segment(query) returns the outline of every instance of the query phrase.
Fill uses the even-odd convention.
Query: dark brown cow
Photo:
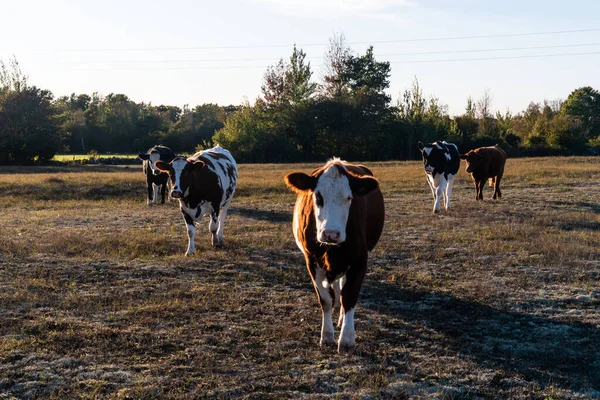
[[[336,346],[332,319],[333,307],[341,305],[338,323],[341,329],[338,345],[338,353],[351,355],[355,348],[354,310],[367,268],[368,252],[372,250],[378,241],[382,231],[384,222],[384,200],[377,181],[370,170],[364,166],[349,164],[338,159],[333,159],[324,166],[314,171],[309,175],[299,172],[288,174],[285,178],[286,185],[298,194],[294,210],[293,231],[298,246],[304,255],[307,267],[318,296],[322,311],[321,346]]]
[[[465,154],[461,154],[460,158],[467,161],[466,172],[470,173],[475,184],[476,192],[475,200],[482,200],[483,196],[482,192],[486,181],[489,179],[490,186],[494,185],[494,191],[492,199],[503,197],[500,188],[500,184],[504,171],[507,155],[498,145],[489,147],[483,147],[472,150]]]

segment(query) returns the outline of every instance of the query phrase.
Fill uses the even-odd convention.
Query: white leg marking
[[[435,199],[435,188],[434,188],[431,175],[427,174],[426,175],[428,184],[429,184],[430,189],[432,193],[433,198]]]
[[[156,204],[158,203],[159,190],[159,186],[155,185],[157,184],[152,184],[153,186],[153,203]]]
[[[230,206],[230,202],[229,202],[225,204],[224,204],[220,211],[218,219],[218,223],[217,236],[218,240],[221,245],[223,241],[224,229],[224,224],[227,213]]]
[[[343,321],[343,308],[341,304],[340,297],[341,291],[346,281],[346,277],[344,274],[338,281],[333,284],[335,285],[333,285],[336,298],[335,299],[335,303],[334,307],[339,306],[340,307],[338,320],[337,324],[337,328],[341,326]]]
[[[440,210],[441,202],[442,195],[446,187],[447,182],[445,178],[441,174],[437,174],[434,180],[433,184],[435,188],[435,199],[433,212],[436,213]]]
[[[340,338],[338,347],[338,351],[341,352],[344,348],[353,349],[355,346],[355,340],[354,317],[354,308],[353,308],[345,312],[342,325]]]
[[[330,285],[326,277],[325,271],[321,268],[316,268],[315,284],[322,300],[322,324],[320,345],[335,345],[334,330],[332,319],[333,300],[329,291]]]
[[[186,224],[187,228],[188,240],[189,238],[187,253],[186,251],[186,256],[192,255],[194,252],[194,242],[196,229],[195,226]]]
[[[448,183],[447,183],[445,196],[446,202],[445,207],[447,211],[450,207],[450,197],[452,193],[452,189],[454,180],[454,176],[453,175],[449,175]]]

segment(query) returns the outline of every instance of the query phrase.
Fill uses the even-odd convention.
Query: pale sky
[[[124,93],[137,102],[183,106],[207,103],[240,104],[247,98],[252,104],[259,94],[266,67],[290,56],[294,42],[304,50],[313,68],[315,81],[320,81],[324,54],[333,33],[343,33],[350,48],[361,55],[371,43],[378,61],[390,61],[392,69],[390,93],[395,101],[417,76],[425,95],[437,97],[448,106],[451,114],[462,113],[468,96],[479,99],[487,89],[491,93],[493,110],[520,112],[531,101],[565,99],[574,88],[588,85],[600,90],[600,2],[593,0],[503,0],[222,0],[218,1],[86,0],[21,0],[2,3],[0,11],[0,58],[6,62],[14,55],[32,84],[51,91],[56,97],[73,93]]]

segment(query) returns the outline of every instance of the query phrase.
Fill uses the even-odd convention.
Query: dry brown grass
[[[144,205],[144,181],[139,167],[13,168],[3,170],[0,181],[0,398],[495,398],[590,398],[600,396],[600,203],[600,158],[509,159],[503,187],[504,199],[492,201],[489,187],[484,202],[474,202],[474,187],[462,169],[456,181],[451,211],[431,215],[432,201],[420,162],[368,163],[382,183],[387,215],[384,235],[371,256],[369,271],[356,312],[357,354],[349,359],[318,349],[320,313],[310,281],[291,234],[291,213],[295,196],[284,187],[281,177],[294,170],[309,171],[314,165],[240,165],[240,182],[225,229],[225,249],[212,250],[206,220],[198,231],[196,256],[184,258],[187,236],[176,203],[150,207]]]

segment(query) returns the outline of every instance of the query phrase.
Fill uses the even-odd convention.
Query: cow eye
[[[315,202],[318,207],[322,207],[324,201],[322,196],[318,191],[315,195]]]
[[[348,202],[352,201],[353,197],[352,196],[348,196],[346,200]]]

